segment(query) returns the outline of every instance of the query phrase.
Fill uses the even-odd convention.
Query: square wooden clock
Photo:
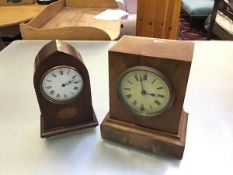
[[[109,76],[110,110],[101,125],[101,134],[103,138],[119,142],[158,153],[164,153],[179,159],[182,158],[185,146],[186,130],[188,117],[188,113],[183,110],[183,106],[190,69],[194,46],[194,42],[177,41],[140,37],[124,36],[109,50]]]

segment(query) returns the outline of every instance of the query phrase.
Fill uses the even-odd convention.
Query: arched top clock
[[[54,135],[98,125],[92,105],[91,94],[90,81],[88,72],[83,62],[80,54],[70,45],[62,41],[51,41],[40,50],[35,59],[34,87],[36,92],[37,97],[41,113],[41,137],[48,137]]]

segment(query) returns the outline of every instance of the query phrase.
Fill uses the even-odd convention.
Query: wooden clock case
[[[64,133],[89,127],[97,126],[98,124],[92,105],[91,94],[90,82],[88,72],[83,62],[80,54],[70,45],[64,42],[60,41],[52,41],[44,46],[39,52],[36,57],[34,65],[35,69],[34,78],[34,86],[36,93],[41,113],[41,136],[42,138]],[[80,94],[72,101],[68,103],[62,104],[56,104],[46,99],[43,95],[41,91],[41,80],[45,72],[54,67],[58,66],[61,65],[65,65],[73,67],[77,69],[83,78],[84,83],[83,88]]]
[[[183,104],[187,85],[193,52],[194,43],[181,41],[164,40],[152,38],[125,36],[109,50],[109,79],[111,80],[109,85],[110,91],[110,110],[101,125],[101,133],[103,138],[116,141],[155,152],[158,153],[165,153],[181,160],[185,145],[186,131],[188,115],[183,109]],[[117,92],[117,85],[120,74],[127,69],[135,66],[148,66],[159,70],[168,78],[173,88],[175,96],[173,104],[170,108],[161,114],[151,117],[145,117],[137,115],[128,110],[121,102]]]

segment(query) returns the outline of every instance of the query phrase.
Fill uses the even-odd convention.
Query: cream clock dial
[[[48,100],[53,102],[56,103],[66,103],[71,101],[80,94],[83,87],[83,79],[82,77],[76,69],[72,67],[63,65],[64,66],[58,66],[51,69],[47,71],[44,75],[42,79],[41,86],[41,90],[43,94]]]
[[[163,112],[171,106],[173,99],[173,94],[172,89],[168,81],[162,73],[155,69],[149,67],[143,66],[137,66],[128,69],[121,74],[118,84],[118,93],[122,102],[128,109],[136,114],[143,116],[155,116]]]

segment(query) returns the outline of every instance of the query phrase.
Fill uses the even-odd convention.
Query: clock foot
[[[183,154],[185,146],[186,130],[187,127],[188,113],[182,111],[181,118],[179,128],[179,133],[176,135],[171,134],[150,129],[138,126],[128,123],[117,120],[111,118],[109,112],[106,116],[104,120],[100,125],[102,138],[126,144],[134,147],[143,149],[151,151],[155,153],[160,153],[168,155],[178,159],[182,159]]]
[[[44,128],[44,123],[43,116],[41,116],[41,138],[45,138],[56,135],[65,133],[70,132],[87,128],[92,127],[98,126],[98,122],[94,111],[93,109],[93,120],[91,121],[82,122],[78,123],[75,123],[71,125],[67,125],[58,127],[55,127],[47,129]]]

